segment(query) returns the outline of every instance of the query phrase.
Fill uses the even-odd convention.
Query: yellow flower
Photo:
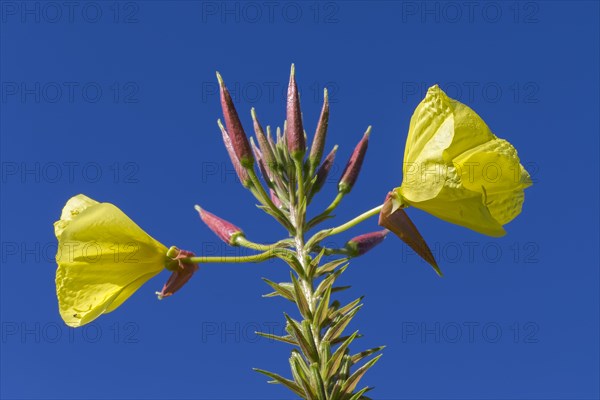
[[[67,325],[77,327],[88,323],[105,313],[109,313],[117,308],[148,280],[162,271],[170,260],[166,255],[167,248],[147,234],[119,209],[110,203],[100,203],[81,194],[71,198],[63,208],[61,219],[54,224],[56,236],[58,240],[56,286],[60,314]]]
[[[401,187],[394,189],[401,203],[421,209],[446,221],[460,225],[490,236],[501,236],[506,233],[503,226],[520,214],[524,198],[524,189],[532,184],[529,174],[521,164],[515,148],[507,141],[496,137],[481,118],[469,107],[449,97],[436,85],[429,89],[425,98],[416,108],[411,119],[404,157],[403,175],[404,179]]]

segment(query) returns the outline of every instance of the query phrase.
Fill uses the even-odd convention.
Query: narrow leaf
[[[379,360],[382,355],[380,354],[355,371],[345,382],[343,388],[343,393],[347,394],[351,394],[360,380],[364,375],[367,371],[370,368]]]
[[[255,334],[264,337],[268,339],[274,340],[298,346],[298,344],[295,340],[291,335],[281,336],[276,335],[263,332],[256,331]]]
[[[293,302],[295,302],[293,291],[293,287],[291,283],[276,283],[266,278],[262,278],[266,283],[274,289],[276,294],[285,298]],[[263,296],[264,297],[272,297],[274,296],[273,292]]]
[[[284,378],[277,374],[264,370],[256,368],[253,368],[254,371],[258,372],[267,376],[272,379],[276,382],[285,386],[289,389],[295,393],[300,396],[304,396],[305,394],[303,390],[294,381]]]

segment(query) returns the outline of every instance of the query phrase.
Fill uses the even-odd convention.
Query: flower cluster
[[[350,348],[359,333],[345,334],[346,328],[361,307],[362,296],[345,305],[332,298],[337,292],[348,288],[335,286],[336,279],[348,268],[348,260],[363,255],[384,241],[389,232],[396,235],[432,266],[440,276],[441,271],[431,251],[406,211],[408,207],[419,208],[443,220],[492,236],[505,235],[504,226],[521,212],[525,188],[532,184],[512,144],[495,136],[474,110],[447,96],[438,86],[431,87],[411,118],[404,157],[402,184],[388,192],[383,203],[340,225],[319,230],[308,238],[307,232],[333,217],[333,212],[356,185],[368,148],[372,127],[366,129],[348,160],[337,184],[337,195],[325,209],[308,220],[307,207],[323,187],[335,161],[337,144],[325,155],[330,109],[326,89],[322,109],[310,144],[305,129],[293,65],[289,81],[284,128],[263,128],[253,108],[251,113],[255,137],[248,138],[223,78],[217,72],[224,123],[217,121],[226,150],[242,185],[254,196],[260,208],[280,223],[288,234],[282,239],[269,245],[252,242],[241,228],[196,205],[200,218],[213,233],[228,245],[245,247],[257,252],[246,257],[202,257],[174,246],[169,249],[148,235],[118,208],[108,203],[99,203],[83,195],[77,195],[68,201],[54,230],[58,241],[56,284],[60,314],[67,325],[77,327],[117,308],[145,283],[165,269],[172,274],[158,294],[159,299],[171,296],[185,285],[199,268],[198,263],[258,262],[277,257],[290,266],[290,282],[265,281],[273,291],[266,297],[281,297],[294,303],[301,317],[299,321],[286,314],[286,335],[258,334],[294,346],[290,359],[291,379],[263,370],[257,370],[304,399],[360,399],[370,388],[357,389],[360,379],[379,359],[382,346],[351,354]],[[359,234],[337,249],[323,246],[324,239],[344,232],[377,215],[383,230]],[[87,250],[93,242],[97,254],[91,259]]]

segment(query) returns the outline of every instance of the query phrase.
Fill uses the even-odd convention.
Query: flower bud
[[[235,152],[230,138],[227,132],[223,126],[220,120],[218,120],[218,124],[222,134],[223,141],[231,161],[238,177],[242,185],[247,188],[251,185],[251,181],[246,169],[242,167],[237,156]]]
[[[243,231],[238,227],[201,208],[200,206],[196,205],[195,208],[199,213],[201,219],[216,235],[226,243],[233,246],[236,246],[236,238],[239,236],[244,236]]]
[[[324,149],[327,130],[328,127],[329,111],[328,92],[326,88],[324,91],[324,101],[320,117],[313,140],[309,157],[310,164],[313,171],[321,161],[323,154]]]
[[[369,126],[363,137],[355,148],[353,153],[344,170],[338,184],[338,191],[345,194],[349,193],[357,180],[368,146],[368,141],[371,130],[371,126]]]
[[[298,90],[295,79],[295,68],[292,63],[289,85],[287,95],[287,113],[285,133],[288,149],[292,157],[297,160],[301,160],[304,155],[306,145],[305,144],[305,139]]]
[[[255,133],[265,166],[272,170],[275,164],[275,158],[272,147],[264,133],[264,131],[257,118],[256,113],[254,108],[252,108],[251,112],[253,120]]]
[[[161,291],[156,293],[159,300],[172,295],[184,286],[199,268],[197,264],[182,261],[181,259],[195,256],[194,253],[184,250],[180,250],[173,246],[166,254],[171,258],[178,263],[173,267],[171,275],[163,287]],[[172,257],[175,252],[178,254]]]
[[[282,206],[281,200],[279,198],[273,189],[270,189],[270,197],[272,201],[277,208],[281,208]]]
[[[386,228],[385,230],[368,233],[355,237],[348,241],[345,246],[348,251],[349,255],[353,257],[360,256],[364,254],[382,242],[385,238],[389,232]]]
[[[257,163],[262,176],[265,181],[269,187],[273,187],[272,177],[269,171],[266,167],[263,157],[263,153],[256,146],[252,138],[250,140],[255,159]]]
[[[315,194],[321,190],[333,165],[335,157],[338,147],[336,144],[332,150],[325,159],[317,171],[316,176],[315,182],[312,187],[311,192],[311,196]]]
[[[379,225],[388,229],[394,233],[410,247],[420,256],[431,265],[439,276],[443,276],[432,253],[428,246],[419,232],[404,210],[401,208],[402,206],[397,200],[393,192],[389,192],[386,198],[379,217]]]
[[[217,71],[217,77],[219,82],[220,88],[221,104],[224,116],[226,128],[230,136],[233,148],[242,166],[246,168],[252,168],[254,161],[248,140],[243,128],[229,92],[226,87],[220,74]]]

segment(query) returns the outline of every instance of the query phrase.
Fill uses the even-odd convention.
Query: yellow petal
[[[113,311],[135,292],[142,284],[163,270],[167,249],[147,234],[119,209],[110,203],[96,203],[88,206],[76,214],[72,214],[60,235],[57,256],[58,267],[56,276],[57,294],[61,316],[69,326],[80,326],[90,322],[102,314]],[[72,206],[76,202],[70,202],[65,208]]]
[[[447,221],[493,236],[502,236],[505,232],[502,226],[520,213],[524,198],[523,189],[532,184],[528,174],[521,164],[515,149],[510,143],[495,136],[484,122],[470,107],[448,97],[437,85],[429,89],[425,98],[417,107],[411,119],[405,152],[403,184],[397,192],[405,202]]]
[[[87,208],[93,205],[98,204],[98,202],[82,194],[79,194],[69,199],[65,205],[62,211],[60,220],[54,223],[55,235],[58,239],[60,235],[65,228],[71,220],[81,212]]]

